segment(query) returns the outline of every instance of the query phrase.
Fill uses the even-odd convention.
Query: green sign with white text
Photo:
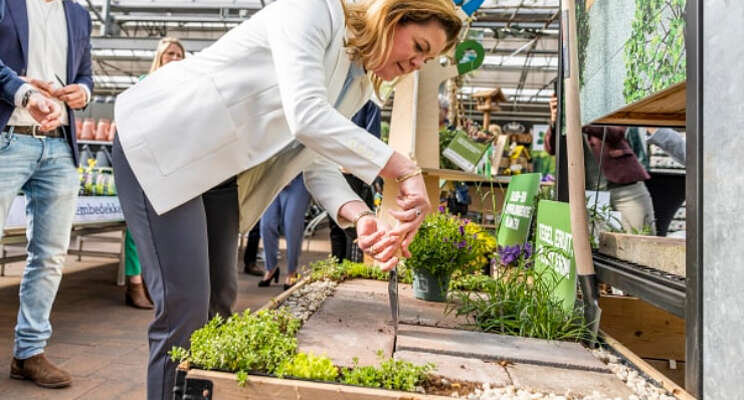
[[[544,272],[542,275],[543,279],[551,279],[555,283],[554,296],[562,301],[566,310],[573,308],[576,296],[576,267],[573,246],[569,203],[546,200],[541,200],[538,206],[536,231],[535,258],[535,269],[539,272]]]
[[[501,217],[501,221],[497,238],[497,243],[501,246],[523,245],[527,240],[532,219],[536,205],[535,200],[539,187],[541,176],[540,172],[513,176],[510,181],[504,201]]]

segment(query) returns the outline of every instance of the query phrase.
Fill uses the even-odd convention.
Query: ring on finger
[[[421,209],[419,208],[415,208],[415,213],[416,217],[420,216],[422,213]]]

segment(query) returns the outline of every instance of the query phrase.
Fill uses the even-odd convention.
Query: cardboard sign
[[[465,132],[458,132],[454,139],[450,143],[446,149],[441,154],[460,168],[467,172],[473,172],[487,150],[489,146],[490,142],[486,143],[479,143],[469,138]]]
[[[541,173],[531,173],[513,176],[510,181],[504,201],[501,217],[501,221],[497,238],[497,242],[501,246],[513,245],[517,244],[522,245],[526,242],[535,208],[535,197],[538,191],[541,177]]]
[[[565,309],[569,310],[573,308],[576,297],[576,266],[573,248],[573,240],[571,231],[570,208],[568,203],[545,200],[539,202],[537,217],[535,253],[535,269],[539,272],[543,272],[542,277],[550,280],[550,285],[555,284],[554,296],[562,301]]]

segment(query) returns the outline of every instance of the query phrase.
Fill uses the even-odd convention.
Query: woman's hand
[[[431,208],[423,177],[419,174],[405,180],[399,184],[399,194],[396,200],[397,205],[400,207],[401,211],[389,210],[390,215],[397,219],[400,223],[391,231],[391,235],[399,238],[403,256],[407,257],[411,256],[408,247],[415,237],[419,227]]]
[[[396,253],[399,248],[399,241],[397,237],[389,235],[389,227],[383,222],[377,218],[371,215],[367,215],[360,218],[357,222],[356,228],[357,234],[357,244],[364,252],[379,262],[382,271],[389,271],[399,262]]]

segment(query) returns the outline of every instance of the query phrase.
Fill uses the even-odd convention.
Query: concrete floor
[[[48,358],[73,374],[73,385],[64,389],[43,389],[28,381],[17,381],[9,378],[10,361],[12,356],[13,334],[18,306],[18,287],[24,263],[7,264],[5,276],[0,277],[0,399],[52,399],[56,400],[79,399],[145,399],[144,387],[148,350],[146,330],[152,316],[151,311],[133,309],[124,305],[124,288],[115,286],[117,264],[108,259],[85,257],[79,262],[75,256],[68,256],[63,277],[51,316],[54,332],[45,352]],[[258,277],[242,274],[242,251],[239,260],[239,293],[234,311],[241,311],[247,308],[256,309],[282,291],[281,284],[266,288],[257,288]],[[323,230],[304,243],[300,266],[311,261],[326,258],[330,251],[327,230]],[[85,249],[115,251],[119,248],[116,244],[86,242]],[[282,258],[279,266],[286,272],[286,258]],[[279,248],[285,249],[283,239]]]

